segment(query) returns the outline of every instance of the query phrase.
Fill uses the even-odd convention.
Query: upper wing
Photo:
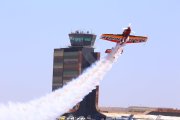
[[[102,34],[100,38],[101,39],[113,42],[117,42],[121,41],[122,37],[123,38],[122,34]]]
[[[134,36],[130,35],[129,37],[129,41],[126,42],[129,43],[135,43],[146,42],[147,41],[147,37],[141,36]]]

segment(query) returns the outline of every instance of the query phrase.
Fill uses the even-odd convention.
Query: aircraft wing
[[[120,41],[123,37],[122,34],[102,34],[100,38],[101,39],[113,42],[117,42],[116,43]]]
[[[136,36],[130,35],[129,37],[129,41],[126,42],[129,43],[135,43],[146,42],[147,41],[147,37],[141,36]]]

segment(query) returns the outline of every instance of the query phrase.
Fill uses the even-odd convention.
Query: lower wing
[[[124,37],[120,34],[102,34],[100,38],[101,39],[113,42],[117,42],[116,43],[120,41],[122,41],[120,40]]]
[[[146,42],[147,41],[147,37],[141,36],[134,36],[130,35],[129,37],[129,41],[128,39],[127,43],[137,43]]]

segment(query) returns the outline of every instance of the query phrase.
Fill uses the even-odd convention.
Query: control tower
[[[74,32],[69,34],[69,37],[71,45],[67,48],[60,48],[54,49],[54,53],[53,72],[53,79],[52,90],[55,90],[62,87],[72,80],[73,78],[77,78],[81,73],[93,63],[98,60],[100,59],[100,53],[98,52],[94,52],[94,48],[93,48],[95,41],[96,37],[97,36],[88,32],[76,31]],[[63,115],[67,117],[71,115],[77,118],[81,116],[85,117],[90,119],[101,120],[105,119],[105,115],[102,114],[98,112],[98,95],[99,91],[98,86],[93,91],[86,96],[85,97],[82,101],[73,107],[73,108]]]

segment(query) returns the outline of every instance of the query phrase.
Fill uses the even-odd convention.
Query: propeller
[[[129,22],[128,27],[124,28],[121,28],[124,30],[128,28],[129,26],[130,28],[132,24],[130,23]],[[135,31],[131,31],[131,32],[134,36],[135,32]]]
[[[131,31],[132,34],[135,35],[135,31]]]
[[[128,27],[131,27],[131,23],[130,24],[129,22]],[[122,28],[123,30],[127,29],[127,26],[126,28]]]

